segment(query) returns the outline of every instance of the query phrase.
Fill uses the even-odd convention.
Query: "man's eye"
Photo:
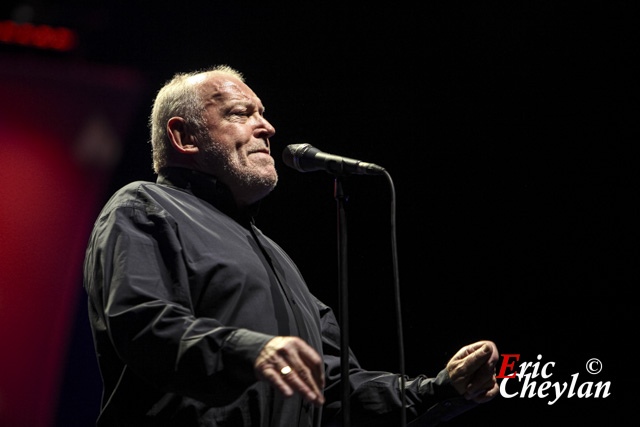
[[[231,119],[238,120],[246,120],[250,115],[249,111],[243,110],[233,110],[228,113],[228,117]]]

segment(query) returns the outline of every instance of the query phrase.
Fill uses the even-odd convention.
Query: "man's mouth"
[[[263,154],[271,156],[269,150],[254,150],[249,152],[248,155],[259,154]]]
[[[248,154],[250,155],[252,154],[261,153],[265,154],[270,155],[270,149],[267,147],[263,147],[265,146],[257,148],[249,150],[248,149]]]

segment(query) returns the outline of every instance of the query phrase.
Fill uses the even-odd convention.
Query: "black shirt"
[[[238,211],[227,190],[212,177],[185,169],[169,168],[162,171],[156,183],[135,182],[119,190],[105,206],[95,224],[85,258],[85,287],[89,296],[89,311],[104,390],[99,426],[312,426],[339,420],[340,398],[339,328],[331,309],[313,297],[295,265],[283,250],[254,226],[251,211]],[[253,364],[263,346],[273,337],[283,335],[300,336],[323,356],[326,374],[325,405],[322,410],[307,404],[297,395],[287,399],[268,384],[255,379]],[[353,425],[396,425],[401,405],[397,374],[362,370],[353,354],[351,360],[352,413]],[[418,377],[407,384],[408,418],[427,412],[424,419],[437,420],[450,418],[468,407],[451,386],[444,369],[436,378]]]

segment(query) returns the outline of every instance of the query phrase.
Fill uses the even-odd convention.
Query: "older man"
[[[340,405],[339,329],[331,309],[313,297],[292,260],[254,225],[255,205],[275,188],[277,177],[269,141],[276,129],[264,118],[264,105],[236,70],[223,66],[205,72],[176,75],[157,95],[151,119],[154,168],[158,175],[157,183],[136,182],[123,187],[110,200],[97,218],[85,258],[85,282],[96,349],[104,384],[104,393],[98,426],[309,426],[339,422]],[[490,400],[498,391],[493,370],[498,351],[492,342],[479,342],[463,348],[435,378],[419,376],[406,382],[407,416],[425,423],[448,419],[478,402]],[[351,412],[355,425],[397,425],[401,404],[398,374],[363,370],[351,356]]]

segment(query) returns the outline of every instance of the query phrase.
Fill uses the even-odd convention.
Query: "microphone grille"
[[[284,163],[288,166],[299,171],[304,172],[305,170],[301,167],[300,163],[300,159],[305,152],[313,147],[309,144],[293,144],[289,145],[283,150],[282,157]]]

